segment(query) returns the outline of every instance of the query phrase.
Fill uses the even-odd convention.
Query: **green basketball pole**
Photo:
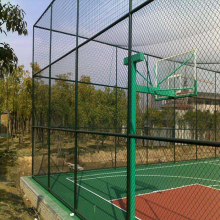
[[[131,56],[131,85],[130,90],[131,88],[131,94],[130,103],[128,111],[130,111],[129,125],[128,125],[130,129],[130,134],[136,134],[136,94],[137,90],[136,79],[136,63],[144,60],[144,54],[140,53]],[[129,209],[130,217],[130,219],[133,220],[135,219],[135,165],[136,145],[136,141],[133,137],[130,140],[130,165],[129,163],[130,169],[129,168],[130,176],[130,182],[129,189],[127,189],[130,194],[130,200],[129,207],[126,208]],[[128,65],[129,60],[127,56],[125,59],[124,57],[124,65]]]
[[[181,88],[167,89],[162,89],[158,86],[154,88],[151,80],[150,82],[137,70],[136,65],[139,62],[146,61],[143,53],[138,53],[131,56],[131,60],[130,69],[131,67],[130,76],[130,97],[128,105],[128,111],[130,112],[129,117],[129,123],[128,125],[130,133],[128,134],[132,135],[136,134],[136,93],[139,92],[156,95],[154,94],[166,96],[165,98],[155,98],[155,100],[163,100],[173,98],[177,98],[176,94],[176,90],[182,89]],[[128,165],[129,178],[128,191],[128,195],[129,193],[128,199],[127,210],[129,214],[129,219],[131,220],[135,219],[135,163],[136,145],[136,141],[134,138],[130,138],[130,144],[128,157],[130,162]],[[158,85],[162,84],[166,79],[173,74],[196,55],[193,53],[187,60],[180,65],[173,71],[161,81],[160,81]],[[151,87],[141,85],[137,85],[136,78],[137,73],[141,75],[151,86]],[[177,97],[194,96],[197,94],[197,81],[195,80],[194,84],[194,88],[184,88],[187,89],[194,89],[194,94],[180,95]],[[124,60],[124,65],[129,65],[129,59],[127,56]]]

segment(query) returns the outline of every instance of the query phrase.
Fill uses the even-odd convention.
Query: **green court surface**
[[[172,163],[154,164],[138,166],[136,168],[136,195],[143,195],[155,192],[168,190],[191,185],[198,184],[212,188],[220,189],[220,160],[218,159],[206,159],[195,161],[189,161]],[[113,204],[112,201],[126,197],[127,177],[127,173],[126,168],[118,168],[116,169],[106,169],[91,171],[82,171],[78,173],[78,177],[77,208],[80,213],[88,219],[126,219],[126,211]],[[62,173],[58,174],[51,174],[50,180],[51,190],[57,194],[62,199],[72,206],[74,206],[74,177],[73,173]],[[44,175],[45,176],[34,176],[37,180],[46,184],[48,177]]]

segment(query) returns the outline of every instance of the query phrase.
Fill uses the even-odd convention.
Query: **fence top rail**
[[[35,128],[51,130],[63,131],[70,132],[85,134],[105,135],[110,136],[121,137],[128,138],[143,139],[150,140],[167,142],[178,143],[189,144],[194,145],[209,146],[216,147],[220,147],[220,142],[212,141],[206,141],[189,139],[171,138],[154,136],[142,135],[130,134],[112,133],[108,132],[92,131],[81,130],[73,129],[66,129],[58,128],[43,126],[33,126],[33,128]]]

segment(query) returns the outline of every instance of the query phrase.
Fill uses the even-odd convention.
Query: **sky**
[[[20,65],[24,65],[25,69],[30,71],[31,74],[30,62],[32,61],[32,47],[33,25],[48,6],[52,0],[2,0],[2,4],[9,2],[14,5],[18,5],[24,10],[26,14],[25,17],[25,21],[27,21],[28,36],[19,36],[15,31],[14,33],[8,32],[6,37],[3,33],[0,36],[1,40],[0,41],[3,42],[10,44],[10,45],[14,50],[19,60],[18,64]]]
[[[193,48],[197,48],[197,62],[202,62],[199,66],[219,71],[220,66],[204,64],[204,62],[217,62],[220,55],[220,43],[219,39],[220,28],[219,24],[220,6],[219,1],[215,0],[205,1],[190,1],[187,3],[184,1],[174,0],[167,4],[167,0],[160,0],[153,3],[137,12],[133,16],[133,39],[132,49],[161,57],[167,57],[173,55],[178,54]],[[110,1],[100,0],[92,0],[88,1],[81,1],[80,12],[80,23],[79,34],[88,37],[92,36],[117,19],[128,9],[127,0],[114,0]],[[19,65],[24,65],[26,69],[31,72],[30,63],[32,60],[32,29],[33,25],[50,3],[52,0],[11,0],[11,4],[18,4],[26,13],[25,19],[28,24],[28,36],[20,36],[16,33],[7,33],[7,37],[1,34],[1,42],[9,43],[14,50],[19,60]],[[67,5],[63,6],[63,0],[55,1],[54,8],[54,12],[57,18],[53,22],[54,29],[67,32],[72,34],[75,21],[75,16],[73,12],[74,4],[72,0],[66,0]],[[101,46],[94,45],[91,43],[85,47],[85,58],[90,60],[86,63],[94,63],[94,69],[88,65],[87,70],[97,79],[97,69],[102,70],[106,76],[106,65],[102,64],[114,60],[108,58],[112,56],[112,50],[107,51]],[[128,33],[128,19],[126,19],[115,26],[98,37],[97,40],[103,41],[117,45],[127,45]],[[52,62],[75,47],[71,36],[53,34],[53,40],[55,47],[52,46]],[[43,55],[46,49],[48,54],[48,44],[46,35],[41,36],[40,34],[35,37],[42,38],[38,40],[40,49],[35,54],[40,56],[41,60],[35,59],[43,69],[46,65],[41,65],[40,60],[44,64],[49,61]],[[134,7],[146,0],[133,0]],[[96,60],[102,59],[103,62],[94,62],[96,51],[97,55]],[[102,57],[105,50],[106,60]],[[82,74],[85,72],[85,65],[80,65],[84,67]],[[3,4],[10,0],[2,0]],[[153,67],[156,60],[152,60]],[[110,75],[113,70],[109,70]],[[109,76],[105,79],[109,81]],[[123,60],[124,55],[119,61]],[[83,55],[79,57],[82,59]]]

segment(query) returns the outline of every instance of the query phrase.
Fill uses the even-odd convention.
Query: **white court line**
[[[216,166],[220,166],[220,164],[219,164],[215,162],[202,162],[205,163],[210,164]]]
[[[152,194],[160,192],[164,192],[166,191],[178,189],[191,186],[195,186],[197,185],[213,189],[219,191],[220,191],[219,189],[213,188],[209,186],[204,185],[196,183],[194,184],[186,185],[180,186],[182,187],[171,188],[163,190],[158,190],[148,193],[139,194],[135,195],[138,196]],[[112,201],[123,199],[128,197],[122,197],[120,198],[119,198],[111,200]],[[210,185],[213,186],[220,186],[218,185]]]
[[[80,181],[84,181],[98,179],[106,178],[119,177],[126,177],[127,175],[128,174],[124,175],[118,175],[104,176],[91,178],[79,179],[77,180]]]
[[[217,189],[210,186],[220,186],[218,185],[210,185],[208,186],[200,184],[196,184],[202,186],[213,189],[219,191],[220,191],[220,189]]]
[[[147,177],[151,177],[174,178],[191,179],[196,180],[200,180],[214,182],[219,182],[220,184],[220,181],[218,180],[207,179],[203,178],[199,178],[184,176],[176,176],[160,175],[137,175],[135,176]],[[137,196],[141,195],[154,193],[159,192],[170,190],[176,189],[188,186],[195,185],[199,185],[207,187],[214,189],[216,189],[209,186],[207,186],[200,184],[196,183],[194,184],[186,185],[179,187],[166,189],[164,190],[159,190],[148,193],[141,194],[135,195]],[[105,176],[101,177],[89,178],[82,180],[83,181],[96,179],[109,178],[113,178],[123,176],[128,176],[126,175],[120,175],[116,176]],[[112,201],[125,198],[127,197],[121,197],[123,198],[119,198],[111,200]],[[71,180],[67,178],[70,181],[75,182]],[[214,186],[213,184],[212,186]],[[217,188],[216,190],[218,190]]]
[[[136,196],[140,196],[145,195],[152,194],[160,192],[165,192],[166,191],[178,189],[191,186],[198,185],[200,184],[195,183],[197,184],[184,185],[179,187],[166,189],[162,190],[157,190],[149,193],[145,193],[134,195]],[[111,200],[111,201],[120,200],[128,197],[122,197],[120,198],[119,198]]]
[[[220,180],[216,180],[203,178],[196,177],[184,176],[175,176],[161,175],[135,175],[137,176],[141,176],[152,177],[156,177],[171,178],[179,178],[188,179],[199,180],[208,181],[215,182],[219,182],[220,184]]]
[[[199,162],[190,163],[184,164],[174,164],[167,166],[159,165],[161,166],[156,167],[146,168],[140,169],[136,169],[136,172],[140,171],[149,170],[159,169],[170,168],[180,167],[184,166],[188,166],[197,164],[201,164],[204,163],[204,162],[199,161]],[[98,176],[108,174],[114,174],[127,173],[127,171],[118,171],[116,172],[108,172],[95,174],[85,175],[84,177],[94,176]],[[68,177],[73,179],[75,177]],[[205,164],[206,163],[207,163],[206,161]]]
[[[142,177],[154,177],[171,178],[178,178],[187,179],[200,180],[214,182],[219,182],[220,184],[220,180],[216,180],[203,178],[196,177],[186,176],[181,176],[165,175],[159,175],[151,174],[153,175],[149,174],[144,174],[140,175],[136,175],[137,178],[137,176]],[[95,180],[95,179],[112,178],[125,176],[125,177],[128,175],[112,175],[110,176],[105,176],[90,178],[80,179],[79,181]],[[70,179],[68,178],[67,178],[68,180]]]
[[[179,187],[166,189],[164,190],[158,190],[148,193],[138,194],[134,196],[138,196],[152,194],[160,192],[169,191],[191,186],[198,185],[209,188],[220,191],[219,190],[211,187],[216,185],[207,186],[200,184],[196,183],[194,184],[188,185],[184,185]],[[125,212],[127,212],[127,211],[118,206],[113,203],[112,202],[116,200],[120,200],[128,197],[123,197],[111,200],[108,200],[101,196],[90,190],[85,187],[84,187],[77,183],[78,186],[84,189],[92,194],[93,194],[98,197],[102,199],[108,203]],[[151,175],[137,175],[140,176],[155,176],[159,177],[163,176],[164,177],[171,177],[175,178],[179,177],[184,178],[191,178],[193,177],[187,177],[175,176]],[[204,180],[220,182],[220,181],[207,179],[197,178],[196,179],[200,179]],[[68,178],[66,179],[74,183],[74,181]],[[141,220],[141,219],[135,216],[136,219]],[[112,176],[110,177],[114,177],[116,176]],[[102,177],[98,177],[96,178],[100,178]],[[196,178],[193,178],[194,179]]]
[[[78,186],[84,189],[94,195],[102,199],[108,203],[125,212],[127,212],[127,211],[118,206],[111,202],[111,200],[108,200],[101,196],[90,190],[85,187],[84,187],[79,184],[77,184]],[[74,181],[69,179],[70,178],[67,178],[68,180],[74,183]],[[139,219],[139,218],[135,216],[136,219],[140,220],[142,219]]]

